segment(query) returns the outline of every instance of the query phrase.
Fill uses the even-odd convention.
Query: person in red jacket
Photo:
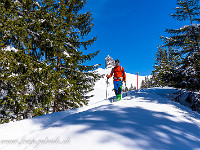
[[[117,99],[117,100],[121,100],[122,84],[123,80],[126,84],[126,75],[123,67],[121,66],[119,66],[119,60],[117,60],[119,59],[115,60],[115,66],[116,67],[112,68],[110,75],[107,75],[107,77],[108,79],[112,77],[113,73],[114,75],[113,79],[114,81],[114,88]]]

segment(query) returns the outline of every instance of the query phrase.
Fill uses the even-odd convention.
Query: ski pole
[[[106,100],[107,98],[107,94],[108,82],[108,77],[106,83],[107,83],[106,92]]]

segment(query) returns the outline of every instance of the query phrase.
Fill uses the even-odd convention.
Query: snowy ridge
[[[95,90],[91,94],[95,95],[91,99],[89,105],[81,108],[55,113],[34,118],[0,125],[0,150],[10,150],[14,149],[19,150],[31,150],[35,149],[40,150],[53,150],[57,149],[62,150],[66,149],[75,150],[112,150],[178,150],[200,150],[200,115],[189,108],[174,102],[169,99],[176,89],[170,88],[156,88],[139,90],[139,93],[132,91],[123,94],[123,97],[121,101],[110,103],[114,93],[112,90],[112,81],[110,78],[108,89],[112,92],[109,96],[109,99],[105,100],[105,78],[96,83]],[[98,69],[98,73],[105,74],[110,73],[110,70],[104,69]]]

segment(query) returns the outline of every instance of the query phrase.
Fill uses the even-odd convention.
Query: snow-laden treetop
[[[2,49],[4,51],[11,51],[15,52],[19,51],[12,46],[13,45],[8,45],[7,47]]]

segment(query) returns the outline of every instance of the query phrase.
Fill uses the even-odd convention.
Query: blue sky
[[[82,11],[90,11],[93,15],[94,21],[93,19],[94,26],[91,33],[90,33],[89,37],[97,36],[97,40],[89,49],[86,53],[95,51],[100,50],[100,52],[94,59],[89,62],[89,64],[99,64],[100,62],[102,68],[105,68],[105,58],[109,55],[115,59],[119,59],[121,64],[127,73],[137,74],[138,71],[140,75],[150,75],[153,69],[153,66],[155,62],[155,54],[157,50],[158,45],[162,43],[159,36],[167,36],[166,29],[173,28],[173,29],[178,28],[188,23],[181,22],[174,19],[169,15],[175,12],[174,8],[176,7],[176,0],[87,0],[87,3]]]

